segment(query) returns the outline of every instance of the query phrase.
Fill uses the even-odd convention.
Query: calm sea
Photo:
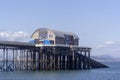
[[[120,62],[106,62],[105,64],[109,66],[110,68],[95,69],[89,70],[85,70],[69,71],[47,71],[31,72],[25,72],[27,71],[19,72],[0,72],[0,80],[120,80]]]

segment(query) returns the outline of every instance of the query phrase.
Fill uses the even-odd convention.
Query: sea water
[[[0,80],[120,80],[120,62],[105,62],[107,63],[103,63],[109,66],[109,68],[92,69],[90,70],[72,70],[68,71],[70,70],[66,71],[23,71],[7,72],[0,72]]]

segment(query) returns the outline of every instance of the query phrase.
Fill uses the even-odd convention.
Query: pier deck
[[[24,42],[20,42],[4,41],[0,41],[0,71],[11,71],[28,70],[34,71],[39,70],[77,70],[88,69],[99,68],[103,68],[107,67],[107,66],[96,61],[90,58],[90,56],[91,48],[85,47],[80,47],[62,46],[37,46],[37,47],[33,44],[28,43]]]

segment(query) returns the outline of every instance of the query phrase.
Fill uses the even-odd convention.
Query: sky
[[[72,32],[78,35],[80,39],[80,46],[91,47],[92,49],[91,55],[109,55],[113,57],[120,57],[120,39],[119,35],[120,31],[120,0],[0,0],[0,40],[22,41],[26,41],[29,40],[31,34],[37,29],[42,27],[58,30],[69,32]]]

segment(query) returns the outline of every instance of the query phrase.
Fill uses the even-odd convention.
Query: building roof
[[[54,33],[56,37],[65,37],[65,35],[72,35],[75,39],[79,39],[79,38],[76,34],[69,32],[65,32],[56,30],[45,28],[39,28],[41,29],[37,29],[32,35],[33,36],[35,32],[42,30],[48,31],[52,31]]]

